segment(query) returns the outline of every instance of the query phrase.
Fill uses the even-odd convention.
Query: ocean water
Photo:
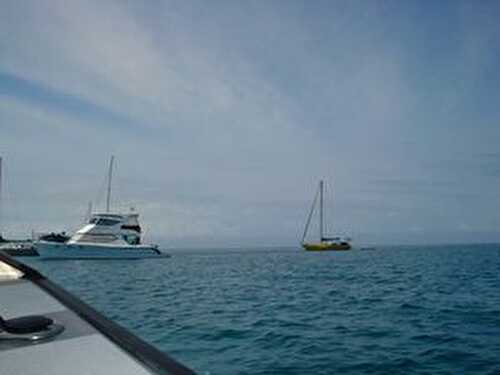
[[[170,259],[126,261],[51,261],[29,260],[30,264],[108,316],[201,374],[500,374],[500,245],[380,247],[373,251],[307,253],[298,249],[263,249],[175,251]]]

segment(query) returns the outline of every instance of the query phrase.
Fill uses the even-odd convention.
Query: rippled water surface
[[[391,373],[418,374],[500,373],[500,245],[389,247],[366,251],[307,253],[297,249],[270,249],[175,251],[170,259],[127,261],[28,261],[35,267],[108,316],[202,374],[387,374]]]

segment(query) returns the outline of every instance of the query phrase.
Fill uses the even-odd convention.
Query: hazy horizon
[[[500,242],[500,128],[499,120],[500,44],[500,2],[440,1],[318,1],[123,1],[47,2],[6,0],[0,14],[0,157],[4,158],[0,230],[6,237],[24,237],[34,231],[74,231],[81,224],[90,200],[99,211],[103,209],[106,171],[111,154],[116,156],[112,202],[114,210],[138,209],[147,238],[181,247],[235,246],[239,241],[249,246],[292,245],[299,242],[318,181],[323,178],[327,184],[326,214],[331,233],[349,234],[355,244]]]

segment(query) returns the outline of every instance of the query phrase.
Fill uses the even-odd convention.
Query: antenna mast
[[[110,204],[111,188],[112,174],[113,170],[114,156],[111,156],[111,157],[108,174],[108,185],[107,189],[106,208],[106,212],[109,212]]]

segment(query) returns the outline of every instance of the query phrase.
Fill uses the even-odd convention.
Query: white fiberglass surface
[[[6,280],[13,280],[21,278],[24,274],[20,271],[3,262],[0,261],[0,282]]]

